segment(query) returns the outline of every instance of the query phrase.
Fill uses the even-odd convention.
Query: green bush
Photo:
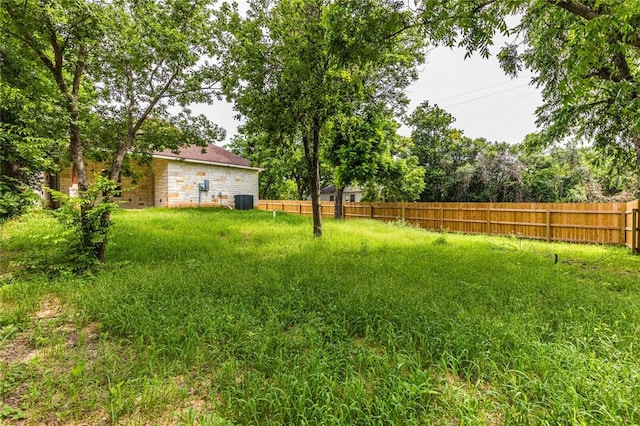
[[[110,201],[110,197],[104,194],[112,194],[116,191],[118,183],[96,174],[95,180],[88,190],[79,196],[72,197],[57,191],[51,191],[54,200],[60,203],[60,208],[54,212],[57,219],[62,223],[66,230],[64,236],[68,241],[69,259],[73,265],[74,272],[81,272],[94,269],[101,260],[99,253],[101,248],[107,241],[109,229],[112,223],[110,219],[111,212],[118,207],[117,203]]]
[[[35,204],[39,197],[28,187],[3,175],[3,179],[0,183],[0,223],[24,213],[25,209]]]

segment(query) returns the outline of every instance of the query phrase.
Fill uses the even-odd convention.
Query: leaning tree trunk
[[[339,220],[343,219],[343,200],[344,186],[340,185],[341,186],[336,186],[334,198],[334,218]]]

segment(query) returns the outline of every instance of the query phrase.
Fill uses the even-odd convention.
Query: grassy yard
[[[58,224],[41,212],[3,225],[0,285],[0,424],[350,424],[465,424],[639,424],[640,420],[640,261],[623,248],[539,243],[516,239],[431,233],[409,227],[367,221],[325,222],[325,237],[314,241],[308,218],[254,211],[154,210],[117,212],[106,266],[93,276],[75,278],[64,273]],[[47,264],[48,276],[38,273]]]

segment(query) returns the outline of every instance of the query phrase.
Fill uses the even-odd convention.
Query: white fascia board
[[[251,170],[261,172],[265,170],[262,168],[258,168],[247,166],[237,165],[226,163],[222,163],[191,159],[179,157],[175,157],[153,154],[153,158],[170,160],[182,162],[187,162],[200,164],[220,166],[223,167],[243,169],[247,170]]]

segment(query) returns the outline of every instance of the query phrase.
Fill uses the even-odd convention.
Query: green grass
[[[104,270],[80,279],[59,274],[48,278],[37,274],[39,264],[60,262],[60,242],[56,240],[57,224],[41,213],[3,225],[0,302],[0,422],[22,417],[30,422],[86,420],[141,424],[174,422],[189,424],[640,424],[640,293],[638,285],[639,260],[624,248],[540,243],[516,239],[431,233],[410,227],[367,221],[325,222],[325,237],[315,241],[308,218],[254,211],[150,210],[117,212]],[[21,344],[37,354],[27,360],[5,355]],[[57,307],[58,313],[42,318],[42,303]]]

